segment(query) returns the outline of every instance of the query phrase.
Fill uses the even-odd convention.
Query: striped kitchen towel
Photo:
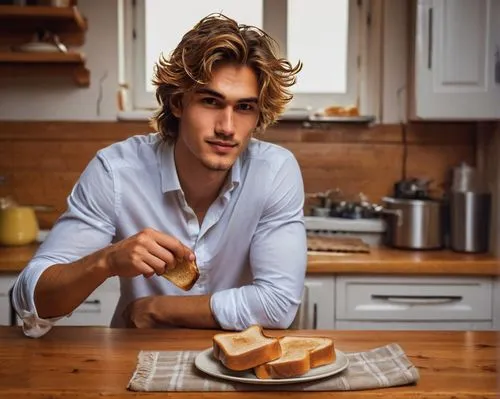
[[[366,352],[346,353],[349,363],[348,367],[343,371],[332,376],[312,381],[289,384],[267,385],[251,384],[231,381],[210,376],[199,370],[194,365],[196,357],[201,351],[141,351],[138,356],[137,366],[127,388],[132,391],[150,392],[184,391],[253,391],[260,390],[271,391],[275,390],[286,391],[341,391],[374,389],[411,384],[415,384],[419,378],[418,370],[409,360],[402,349],[398,344],[393,343]]]

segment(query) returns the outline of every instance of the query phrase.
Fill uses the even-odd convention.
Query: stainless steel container
[[[478,193],[470,191],[468,192],[452,192],[450,195],[450,245],[452,250],[459,252],[471,252],[476,253],[488,251],[490,222],[491,196],[489,193]]]
[[[397,248],[408,249],[440,249],[443,245],[443,205],[441,201],[435,200],[405,199],[386,197],[383,200],[384,206],[382,211],[385,216],[387,228],[385,239],[387,245]]]

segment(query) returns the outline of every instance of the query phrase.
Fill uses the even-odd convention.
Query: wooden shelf
[[[87,29],[87,21],[81,14],[77,7],[22,6],[16,6],[0,5],[0,44],[5,44],[14,45],[24,43],[31,40],[37,29],[46,29],[59,36],[62,42],[67,45],[82,45],[84,42],[84,34]]]
[[[88,87],[90,83],[90,74],[89,70],[85,68],[85,59],[83,55],[75,52],[65,53],[60,53],[56,52],[46,53],[0,52],[0,72],[3,78],[7,78],[23,76],[43,75],[48,76],[60,76],[65,74],[72,76],[74,82],[81,87]]]
[[[67,53],[57,52],[0,52],[0,63],[79,63],[83,64],[85,61],[83,54],[72,52]]]
[[[58,36],[60,41],[67,46],[79,46],[83,45],[87,28],[87,22],[76,6],[65,7],[0,5],[0,78],[9,80],[14,77],[63,76],[70,76],[79,87],[88,87],[90,83],[90,72],[85,67],[85,57],[80,53],[71,51],[67,53],[57,52],[27,52],[9,51],[20,45],[34,41],[37,30],[46,30]]]
[[[24,25],[30,20],[34,21],[38,24],[44,23],[46,24],[55,25],[63,23],[67,28],[70,24],[74,30],[86,31],[87,25],[85,20],[79,11],[77,7],[60,7],[38,6],[18,6],[0,5],[0,22],[3,24],[20,24]]]

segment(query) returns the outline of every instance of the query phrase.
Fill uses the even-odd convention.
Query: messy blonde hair
[[[257,131],[263,131],[266,127],[275,122],[293,96],[288,90],[295,82],[297,74],[303,66],[299,61],[295,67],[286,59],[277,57],[277,43],[267,33],[253,26],[242,25],[221,14],[210,14],[199,22],[183,36],[182,40],[168,58],[161,55],[154,71],[153,83],[156,87],[156,98],[160,106],[151,119],[151,125],[168,141],[175,141],[178,135],[179,119],[172,114],[172,104],[180,108],[183,94],[195,88],[209,83],[215,66],[223,64],[247,65],[256,73],[259,86],[258,106],[260,111],[257,127]]]

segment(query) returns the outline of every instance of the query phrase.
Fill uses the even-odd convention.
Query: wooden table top
[[[125,389],[135,368],[138,352],[142,350],[200,350],[211,346],[211,338],[218,330],[135,330],[85,327],[66,327],[58,326],[42,338],[32,339],[23,336],[21,329],[17,327],[0,327],[0,397],[21,399],[26,398],[94,398],[102,395],[108,398],[126,398],[140,395]],[[394,342],[399,343],[421,374],[417,385],[363,391],[351,392],[260,392],[190,392],[150,393],[142,395],[149,398],[252,398],[256,397],[331,398],[387,398],[495,398],[499,388],[497,384],[499,363],[498,352],[500,336],[495,332],[416,331],[293,331],[297,334],[332,336],[338,349],[346,352],[366,350]],[[283,331],[268,331],[272,336]]]
[[[360,253],[356,254],[329,253],[321,252],[309,252],[307,274],[377,274],[400,275],[453,275],[500,276],[500,259],[488,254],[461,254],[446,250],[436,251],[416,251],[398,250],[387,248],[372,248],[369,254]],[[17,247],[0,247],[0,273],[19,273],[29,261],[39,246],[36,244]]]

